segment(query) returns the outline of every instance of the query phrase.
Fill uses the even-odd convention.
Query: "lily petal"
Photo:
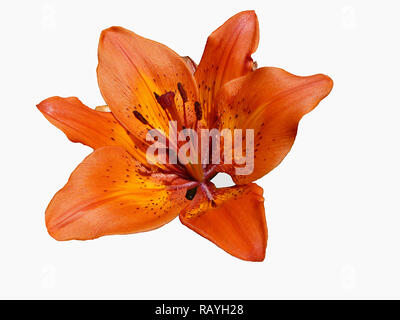
[[[320,74],[306,77],[296,76],[278,68],[267,67],[259,69],[249,75],[236,79],[225,85],[217,99],[219,123],[220,128],[241,129],[254,129],[254,171],[247,175],[235,175],[232,165],[224,168],[225,172],[229,173],[236,184],[246,184],[262,177],[276,167],[284,158],[290,150],[294,142],[299,122],[303,116],[315,108],[321,100],[327,96],[332,89],[333,83],[328,76]],[[246,152],[245,143],[242,152]]]
[[[74,239],[83,240],[97,238],[104,235],[136,233],[151,230],[159,227],[174,219],[189,202],[185,197],[186,189],[173,188],[169,189],[168,184],[182,183],[186,180],[178,178],[162,180],[159,174],[155,176],[147,171],[143,166],[121,147],[110,146],[97,149],[82,162],[72,174],[67,184],[52,199],[46,211],[46,224],[49,234],[57,240],[69,240]]]
[[[255,52],[258,46],[259,38],[259,28],[257,16],[254,11],[245,11],[237,14],[229,19],[209,36],[202,58],[195,73],[195,77],[199,87],[200,101],[202,105],[204,116],[210,125],[212,125],[215,117],[213,101],[219,90],[224,84],[233,79],[243,76],[252,71],[253,65],[251,54]]]
[[[82,103],[78,98],[74,97],[64,98],[55,96],[47,99],[38,104],[37,107],[50,122],[65,133],[68,138],[73,142],[79,142],[95,149],[105,146],[120,145],[134,155],[134,145],[128,133],[119,123],[111,113],[102,112],[91,109]]]
[[[181,56],[181,57],[185,62],[187,65],[189,69],[190,71],[191,69],[192,74],[194,74],[197,68],[197,64],[188,56]]]
[[[204,237],[208,239],[227,252],[232,255],[243,260],[252,261],[263,261],[265,257],[265,253],[268,235],[265,217],[263,191],[256,183],[243,186],[239,186],[216,189],[214,193],[214,205],[209,207],[203,212],[199,212],[199,207],[192,211],[188,211],[180,215],[180,219],[183,224]]]
[[[97,70],[99,86],[104,99],[115,116],[129,131],[140,139],[144,140],[149,129],[153,127],[167,133],[169,117],[157,101],[155,94],[160,96],[168,92],[175,92],[175,102],[180,119],[172,119],[184,122],[183,109],[183,101],[178,89],[178,82],[183,87],[187,95],[187,101],[185,107],[188,127],[195,119],[194,104],[198,99],[198,92],[192,72],[183,58],[164,45],[142,37],[130,31],[120,27],[112,27],[103,31],[100,38],[98,52],[99,62]]]

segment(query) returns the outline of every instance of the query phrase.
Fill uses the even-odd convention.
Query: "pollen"
[[[178,86],[178,90],[181,96],[184,103],[186,103],[188,101],[187,94],[182,84],[179,81]]]
[[[197,120],[201,120],[202,116],[202,111],[200,103],[197,100],[194,105],[195,109],[195,112]]]
[[[175,102],[174,98],[175,96],[174,92],[170,91],[160,96],[156,94],[155,95],[157,101],[161,106],[164,109],[170,110],[171,108],[175,107]]]
[[[134,110],[133,113],[136,118],[141,122],[146,125],[148,124],[148,122],[141,113],[136,110]]]

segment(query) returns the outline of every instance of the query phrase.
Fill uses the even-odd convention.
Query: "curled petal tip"
[[[113,26],[111,27],[110,27],[106,29],[102,30],[100,37],[101,38],[102,38],[111,33],[118,32],[123,30],[125,29],[119,26]]]
[[[57,101],[59,97],[51,97],[42,101],[35,106],[39,109],[40,113],[41,112],[44,114],[49,114],[51,113],[53,109],[53,105],[52,102]]]
[[[244,259],[247,261],[256,262],[263,262],[265,259],[266,253],[265,255],[266,247],[259,251],[261,252],[257,252],[252,256],[248,259]]]
[[[324,75],[323,75],[328,83],[329,85],[330,90],[332,90],[334,83],[332,79],[333,78],[328,77],[330,76]]]
[[[256,12],[253,10],[249,10],[247,11],[243,11],[237,14],[236,17],[245,18],[246,18],[247,22],[248,23],[252,23],[252,22],[256,24],[258,29],[258,18]],[[257,36],[259,36],[258,33]]]
[[[125,32],[129,31],[128,30],[122,27],[118,26],[113,26],[106,29],[102,30],[99,40],[99,46],[100,46],[106,41],[114,41],[111,39],[114,39]]]
[[[243,15],[244,17],[244,15],[257,17],[255,10],[246,10],[242,11],[236,14],[239,15]]]
[[[324,97],[326,97],[331,91],[333,87],[334,83],[332,79],[328,76],[324,74],[318,74],[314,76],[317,77],[320,79],[321,83],[321,87],[324,88],[325,93]]]
[[[40,102],[41,103],[36,104],[36,107],[41,111],[45,108],[46,104],[46,101],[49,99],[46,99]]]

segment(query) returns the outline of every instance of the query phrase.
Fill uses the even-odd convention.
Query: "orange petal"
[[[246,184],[264,176],[281,162],[290,150],[296,136],[298,124],[302,117],[316,107],[320,101],[328,95],[332,88],[333,82],[329,77],[321,74],[305,77],[296,76],[278,68],[261,68],[248,75],[230,82],[221,90],[218,98],[218,114],[220,128],[254,129],[254,171],[248,175],[236,175],[232,166],[223,169],[231,174],[235,182],[239,184]],[[245,143],[243,143],[243,152],[245,152]]]
[[[197,64],[188,56],[182,56],[180,57],[184,60],[192,74],[194,74],[197,68]]]
[[[213,100],[221,87],[229,81],[238,77],[245,75],[252,70],[253,62],[251,54],[257,50],[259,39],[259,29],[257,16],[254,11],[245,11],[237,14],[229,19],[209,36],[202,58],[195,73],[195,77],[199,87],[200,101],[203,108],[203,113],[208,123],[212,124],[215,116],[214,109]]]
[[[255,184],[216,189],[214,196],[214,206],[209,206],[207,210],[200,213],[198,208],[180,215],[180,219],[182,223],[199,234],[208,239],[230,254],[238,258],[249,261],[263,261],[265,257],[265,252],[267,244],[267,227],[265,217],[263,191],[260,187]]]
[[[54,125],[63,131],[72,142],[79,142],[96,149],[106,146],[122,146],[132,155],[143,164],[147,164],[146,154],[147,144],[143,141],[139,140],[123,128],[111,112],[96,111],[86,106],[76,97],[63,98],[59,97],[51,97],[41,102],[37,106],[44,116]],[[158,167],[165,169],[162,164],[158,164]],[[107,110],[104,105],[99,109]]]
[[[179,213],[190,201],[185,198],[186,189],[168,189],[166,180],[161,180],[160,175],[156,176],[148,172],[128,153],[121,147],[111,146],[97,149],[80,164],[72,174],[67,184],[52,199],[46,211],[46,224],[49,234],[57,240],[66,240],[77,239],[81,240],[92,239],[105,235],[133,233],[147,231],[160,227],[176,217]],[[182,179],[167,178],[169,184],[180,183]]]
[[[111,113],[96,111],[84,105],[78,98],[72,97],[67,98],[55,97],[51,97],[41,102],[37,106],[44,116],[54,125],[63,131],[72,142],[80,142],[95,149],[105,146],[117,145],[122,146],[127,150],[132,153],[134,152],[134,145],[127,132],[117,121]]]
[[[154,93],[161,95],[170,91],[175,93],[175,101],[180,119],[172,119],[183,121],[183,102],[178,90],[178,83],[182,84],[187,94],[186,111],[187,123],[191,124],[195,119],[194,102],[198,100],[198,92],[192,72],[183,58],[167,47],[161,44],[142,37],[130,31],[120,27],[113,27],[103,31],[100,38],[98,53],[99,63],[97,71],[100,90],[108,106],[119,121],[130,131],[138,137],[144,140],[150,126],[168,133],[168,117],[163,109],[157,102]],[[134,116],[133,111],[140,114],[150,125],[145,125],[138,118]]]

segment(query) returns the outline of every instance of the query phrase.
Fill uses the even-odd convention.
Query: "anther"
[[[174,98],[175,96],[174,92],[172,92],[170,91],[160,96],[156,95],[157,102],[165,109],[169,109],[175,106],[175,102]]]
[[[185,103],[188,101],[187,94],[183,86],[179,81],[178,83],[178,90],[182,98],[184,104]]]
[[[185,127],[187,124],[186,108],[185,103],[188,101],[187,94],[183,86],[179,81],[177,85],[177,86],[183,102],[183,111]]]
[[[197,120],[201,120],[202,116],[202,111],[200,103],[196,101],[194,104],[195,110],[195,112]]]
[[[143,117],[141,113],[140,113],[136,110],[134,110],[133,113],[136,118],[141,122],[146,125],[148,124],[148,121]]]

